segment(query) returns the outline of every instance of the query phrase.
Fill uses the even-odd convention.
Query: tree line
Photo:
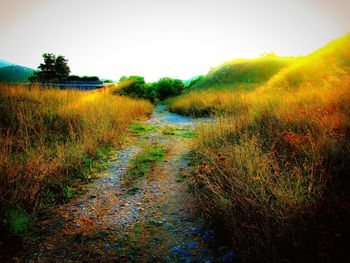
[[[132,97],[135,97],[147,99],[153,102],[159,100],[163,100],[169,97],[177,96],[190,89],[192,86],[203,78],[203,76],[200,76],[193,79],[186,85],[183,81],[179,79],[175,79],[168,77],[161,78],[156,82],[146,83],[143,76],[130,76],[128,77],[124,76],[120,78],[119,83],[129,81],[129,84],[116,92],[120,94],[125,95]]]
[[[60,55],[57,56],[51,53],[45,53],[42,55],[44,62],[38,66],[38,70],[34,72],[32,76],[28,78],[32,83],[36,82],[45,83],[56,83],[73,82],[84,81],[82,82],[91,81],[100,81],[99,77],[93,76],[84,76],[82,77],[74,75],[70,75],[70,69],[68,65],[68,60],[64,56]]]
[[[194,78],[185,85],[185,82],[179,79],[175,79],[168,77],[161,78],[156,82],[146,83],[144,77],[134,75],[128,77],[124,76],[120,78],[119,83],[126,81],[129,83],[124,87],[116,92],[121,95],[126,95],[131,97],[135,97],[147,99],[153,102],[180,95],[185,91],[191,89],[197,82],[202,80],[204,76],[199,76]],[[95,82],[100,81],[98,77],[94,76],[90,77],[86,76],[82,77],[74,75],[70,75],[70,69],[68,65],[68,61],[64,56],[60,55],[56,56],[50,53],[44,53],[42,56],[44,61],[38,67],[38,68],[29,79],[31,82],[50,83],[81,82],[91,81]],[[110,80],[105,82],[111,82]]]

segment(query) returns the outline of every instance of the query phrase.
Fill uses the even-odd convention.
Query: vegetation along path
[[[186,158],[191,140],[194,136],[194,129],[199,120],[181,116],[164,111],[164,105],[158,105],[151,119],[145,122],[135,124],[131,127],[135,135],[130,145],[112,155],[108,163],[108,169],[104,172],[99,174],[95,180],[85,187],[84,194],[59,208],[55,217],[47,222],[43,222],[43,232],[45,236],[39,245],[28,249],[25,259],[45,262],[56,261],[101,261],[136,262],[230,262],[235,253],[222,247],[216,249],[212,248],[214,232],[204,227],[201,217],[196,213],[194,201],[183,179],[182,171],[188,166]]]

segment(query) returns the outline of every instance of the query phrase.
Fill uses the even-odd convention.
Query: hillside
[[[332,41],[325,46],[303,58],[274,76],[267,84],[265,87],[262,87],[262,91],[270,91],[275,92],[277,88],[288,90],[292,89],[306,87],[308,85],[316,85],[321,86],[326,85],[330,88],[335,82],[339,82],[341,78],[345,78],[349,76],[350,70],[350,34],[346,34],[345,36]]]
[[[2,67],[9,66],[12,64],[8,62],[0,59],[0,69]]]
[[[253,105],[259,105],[263,104],[264,100],[276,103],[284,103],[284,96],[288,97],[287,91],[295,92],[296,90],[304,89],[303,93],[310,92],[311,88],[315,88],[314,92],[321,91],[323,87],[328,93],[332,93],[331,87],[344,85],[345,81],[349,75],[350,69],[350,33],[344,36],[331,42],[322,48],[306,56],[297,59],[287,58],[283,59],[267,57],[253,60],[241,60],[234,62],[225,63],[221,66],[212,70],[202,81],[194,85],[193,89],[188,93],[169,101],[169,109],[174,112],[187,115],[200,116],[214,115],[218,113],[232,113],[243,109],[236,104],[238,97],[243,96],[245,100],[254,101]],[[236,94],[240,90],[229,88],[232,87],[237,87],[243,84],[245,93]],[[247,88],[247,84],[253,81],[255,89]],[[219,82],[227,84],[215,84],[215,78]],[[218,89],[215,87],[224,87],[225,90]],[[252,71],[251,73],[247,72],[249,67]],[[272,75],[275,70],[276,74]],[[212,90],[205,90],[208,88]]]
[[[13,83],[28,82],[28,78],[32,75],[34,70],[29,68],[16,65],[12,65],[8,66],[0,67],[0,82]]]
[[[254,87],[267,81],[275,74],[298,59],[291,57],[281,57],[271,54],[260,58],[252,59],[239,59],[226,62],[221,65],[210,70],[208,74],[204,78],[204,79],[196,83],[192,89],[224,88],[231,88],[239,86],[243,84]]]
[[[349,124],[350,110],[350,33],[331,42],[322,48],[304,57],[277,73],[266,83],[253,90],[195,90],[169,102],[170,111],[195,116],[218,115],[224,116],[219,123],[202,128],[192,150],[193,162],[201,165],[193,167],[191,183],[203,213],[216,228],[222,237],[241,253],[242,262],[259,262],[262,257],[268,262],[341,262],[346,258],[350,229],[348,223],[350,219],[350,151],[350,128]]]

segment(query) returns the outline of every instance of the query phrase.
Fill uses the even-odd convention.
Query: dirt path
[[[155,113],[149,121],[145,122],[136,136],[132,145],[116,153],[108,163],[108,169],[102,173],[90,184],[85,186],[85,193],[71,202],[58,208],[56,216],[51,220],[42,223],[43,232],[45,236],[39,244],[31,247],[30,252],[22,259],[43,262],[55,262],[59,261],[72,262],[82,261],[97,262],[217,262],[229,257],[230,252],[222,248],[214,250],[210,249],[213,237],[213,231],[205,228],[200,216],[196,214],[194,201],[181,177],[181,171],[188,166],[186,158],[196,122],[195,120],[166,112],[162,106],[158,106]],[[131,159],[151,145],[161,145],[165,148],[166,154],[164,160],[155,164],[149,176],[141,178],[130,187],[124,184],[125,176]]]

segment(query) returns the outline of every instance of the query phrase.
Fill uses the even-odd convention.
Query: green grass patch
[[[131,184],[130,183],[140,178],[147,176],[151,173],[152,169],[155,164],[156,163],[163,160],[164,159],[165,151],[163,147],[158,145],[157,146],[149,147],[147,148],[138,155],[133,159],[131,161],[131,165],[129,171],[128,169],[127,178],[127,183]]]
[[[9,227],[10,225],[11,232],[18,235],[24,234],[29,227],[32,220],[30,215],[23,210],[24,209],[17,208],[13,208],[8,211],[8,218],[7,216]]]
[[[152,132],[156,132],[157,131],[157,127],[153,125],[144,123],[134,123],[130,125],[130,127],[131,131],[136,134],[148,134]]]
[[[164,126],[161,131],[163,135],[171,135],[180,137],[185,138],[195,138],[196,136],[196,135],[191,129],[189,126],[187,126],[180,128],[173,126],[167,125],[169,126]]]

